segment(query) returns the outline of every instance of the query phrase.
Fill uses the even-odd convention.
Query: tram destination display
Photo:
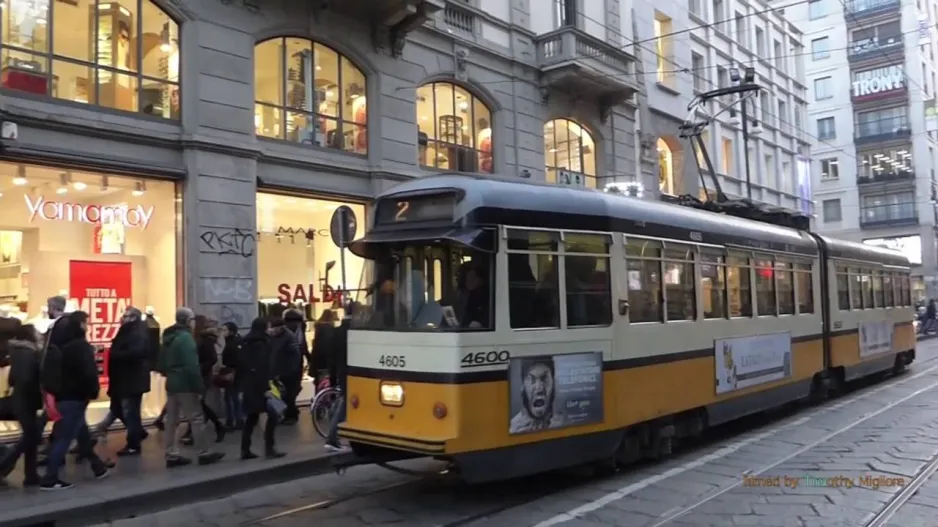
[[[716,339],[714,345],[716,394],[722,394],[790,377],[792,372],[791,357],[792,346],[790,332],[722,339]]]
[[[406,196],[386,198],[379,201],[377,205],[376,220],[376,225],[396,225],[421,222],[431,222],[450,223],[454,220],[455,196],[452,194],[438,195],[426,196]]]
[[[509,367],[510,407],[509,434],[520,434],[603,422],[604,417],[603,406],[603,363],[601,351],[560,355],[517,357],[511,359]]]

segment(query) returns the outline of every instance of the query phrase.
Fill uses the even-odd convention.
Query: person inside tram
[[[374,328],[388,329],[397,327],[400,320],[402,325],[407,322],[406,309],[400,303],[397,297],[398,287],[393,278],[393,267],[390,262],[379,262],[375,261],[376,279],[366,292],[366,297],[371,297],[372,313],[367,326]]]
[[[472,262],[466,262],[459,269],[457,281],[457,285],[459,292],[455,311],[461,328],[478,329],[491,328],[491,310],[489,288],[485,280],[486,273],[477,265]]]

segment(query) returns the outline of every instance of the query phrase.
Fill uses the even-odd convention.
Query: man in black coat
[[[150,391],[150,353],[149,332],[140,310],[129,306],[121,319],[121,326],[112,342],[108,358],[108,367],[109,381],[108,394],[111,400],[111,412],[123,421],[127,428],[127,445],[118,452],[119,456],[128,456],[139,455],[144,434],[141,415],[142,396]]]
[[[284,413],[282,424],[287,425],[297,424],[299,413],[296,404],[296,398],[300,392],[302,380],[302,353],[300,349],[297,334],[292,331],[285,325],[285,321],[280,319],[271,319],[271,344],[274,368],[274,375],[284,385],[283,402],[288,406]]]
[[[276,378],[274,361],[269,334],[270,326],[265,318],[258,318],[253,321],[249,332],[242,341],[238,363],[242,371],[243,407],[247,415],[241,439],[241,460],[255,459],[259,457],[251,451],[251,437],[254,429],[257,425],[261,414],[267,414],[264,434],[266,458],[278,458],[284,455],[275,449],[275,430],[278,418],[275,412],[268,408],[267,395],[271,381]]]

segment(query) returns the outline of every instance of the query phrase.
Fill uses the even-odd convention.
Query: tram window
[[[727,258],[727,296],[729,313],[731,317],[751,317],[753,313],[752,306],[750,269],[749,265],[750,261],[748,258],[731,256]]]
[[[662,302],[660,276],[661,270],[661,260],[638,259],[632,258],[627,263],[628,300],[630,305],[629,310],[629,320],[634,323],[641,322],[663,322]]]
[[[537,252],[558,252],[560,241],[560,233],[555,231],[544,231],[513,229],[509,229],[507,233],[507,249]]]
[[[605,256],[564,255],[565,268],[566,302],[567,312],[567,327],[592,326],[609,326],[612,321],[610,270],[609,258]],[[578,245],[577,250],[583,250]]]
[[[762,316],[772,316],[777,315],[776,296],[776,289],[774,275],[773,262],[770,260],[757,260],[755,264],[757,315]]]
[[[847,269],[841,266],[837,266],[837,272],[836,277],[837,283],[838,305],[839,309],[843,311],[847,311],[851,309],[850,302],[850,278]]]
[[[726,271],[724,257],[715,255],[701,254],[701,280],[703,299],[703,311],[705,319],[726,318],[726,284],[725,275]]]
[[[812,269],[811,264],[795,264],[795,285],[797,290],[798,314],[809,314],[814,313],[813,284]]]
[[[661,258],[662,243],[654,240],[646,240],[635,238],[626,239],[626,257],[651,258]]]
[[[874,304],[875,308],[881,308],[885,307],[885,302],[883,286],[883,277],[881,271],[873,271],[872,280],[872,284]]]
[[[861,285],[863,301],[863,309],[872,309],[874,306],[873,301],[872,280],[871,271],[867,270],[862,270],[861,281]]]
[[[597,254],[609,254],[609,249],[612,243],[612,239],[611,235],[599,234],[565,233],[564,234],[564,248],[565,252]]]
[[[863,308],[862,297],[862,277],[859,273],[861,272],[856,268],[850,268],[849,272],[850,284],[850,304],[852,310],[858,310]]]
[[[893,273],[888,272],[884,272],[883,277],[883,286],[885,307],[889,308],[891,307],[895,307],[895,285]]]
[[[910,276],[908,275],[901,275],[901,284],[902,306],[907,307],[912,306]]]
[[[560,328],[559,303],[559,284],[557,271],[558,255],[522,253],[508,253],[509,309],[510,326],[515,329],[534,328]]]
[[[667,317],[667,321],[692,320],[696,319],[695,281],[693,263],[687,262],[673,262],[665,261],[664,266],[665,301]]]
[[[794,278],[791,263],[783,262],[776,262],[776,275],[777,283],[776,283],[778,302],[778,315],[791,315],[795,314],[795,293]]]

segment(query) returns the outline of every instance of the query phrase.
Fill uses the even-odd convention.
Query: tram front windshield
[[[422,332],[490,330],[494,328],[493,295],[494,259],[492,254],[476,250],[455,242],[442,241],[433,243],[419,242],[376,244],[371,248],[370,275],[366,280],[364,294],[358,297],[359,305],[353,318],[353,328],[362,330],[385,331],[418,331]]]

